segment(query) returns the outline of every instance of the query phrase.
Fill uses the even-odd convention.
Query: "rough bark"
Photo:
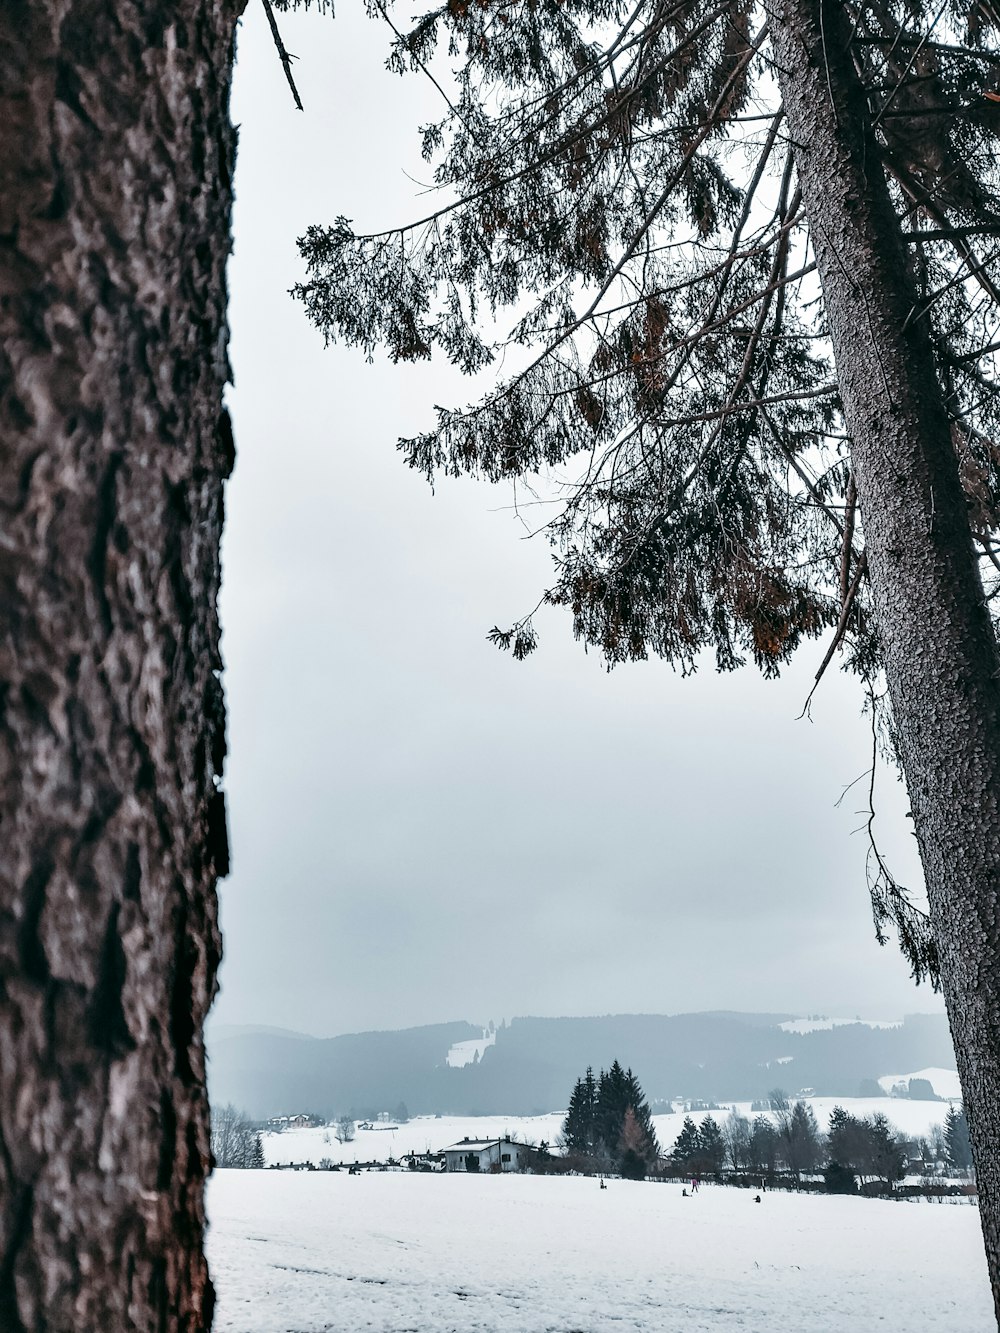
[[[872,591],[901,758],[906,776],[940,958],[942,980],[973,1144],[988,1265],[1000,1322],[1000,819],[1000,657],[986,607],[951,435],[925,319],[914,316],[915,293],[862,92],[853,70],[843,10],[835,0],[769,0],[773,52],[828,315],[863,520]]]
[[[234,139],[227,112],[237,0],[5,0],[0,7],[0,822],[0,1325],[5,1333],[206,1329],[214,1297],[202,1252],[204,1181],[210,1162],[202,1023],[214,991],[220,948],[214,881],[227,863],[224,803],[217,784],[225,749],[217,612],[223,480],[232,465],[232,436],[222,404],[226,362],[225,286]]]

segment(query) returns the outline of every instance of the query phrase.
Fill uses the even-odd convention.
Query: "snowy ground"
[[[480,1117],[422,1116],[390,1128],[357,1129],[354,1141],[341,1145],[336,1139],[334,1127],[292,1130],[263,1136],[266,1164],[316,1163],[328,1158],[333,1163],[384,1161],[414,1152],[439,1151],[465,1138],[487,1139],[509,1134],[526,1142],[554,1144],[562,1129],[565,1112],[529,1117],[484,1116]],[[840,1104],[860,1118],[882,1110],[902,1132],[915,1137],[926,1135],[931,1125],[943,1123],[948,1107],[944,1102],[881,1098],[814,1098],[810,1100],[821,1129],[826,1129],[833,1106]],[[675,1114],[652,1117],[661,1148],[669,1150],[680,1132],[685,1113],[680,1103]],[[730,1112],[728,1107],[708,1113],[722,1123]],[[738,1103],[738,1109],[751,1116],[750,1103]],[[707,1112],[693,1111],[692,1116],[699,1122]],[[921,1077],[938,1071],[922,1071]]]
[[[995,1333],[976,1207],[773,1193],[757,1205],[748,1191],[704,1185],[696,1198],[682,1198],[680,1185],[611,1181],[603,1192],[593,1178],[440,1175],[406,1172],[362,1174],[219,1170],[209,1184],[209,1256],[218,1292],[217,1333],[604,1333],[729,1333],[781,1328],[791,1333],[869,1333],[881,1326],[899,1333]]]

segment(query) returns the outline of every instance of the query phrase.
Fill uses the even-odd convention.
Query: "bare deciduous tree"
[[[249,1168],[263,1165],[261,1150],[260,1135],[254,1123],[245,1112],[230,1103],[222,1107],[213,1107],[211,1119],[211,1147],[215,1164],[222,1168]]]

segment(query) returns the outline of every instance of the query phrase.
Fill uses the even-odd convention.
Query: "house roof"
[[[525,1150],[529,1145],[514,1141],[508,1135],[486,1139],[474,1140],[464,1140],[444,1149],[445,1152],[462,1152],[479,1151],[500,1144],[514,1146]]]

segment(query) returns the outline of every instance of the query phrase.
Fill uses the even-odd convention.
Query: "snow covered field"
[[[881,1326],[899,1333],[995,1333],[976,1207],[773,1193],[756,1206],[751,1192],[705,1185],[696,1198],[682,1198],[680,1185],[611,1181],[603,1192],[593,1178],[451,1175],[396,1172],[362,1174],[219,1170],[209,1185],[209,1256],[219,1296],[218,1333],[598,1333],[613,1329],[638,1333],[754,1333],[779,1328],[792,1333],[870,1333]]]

